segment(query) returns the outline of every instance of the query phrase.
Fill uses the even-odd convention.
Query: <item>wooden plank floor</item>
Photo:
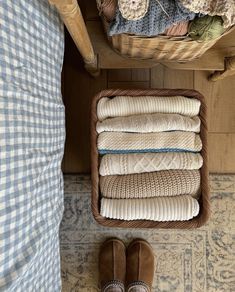
[[[66,123],[67,135],[63,167],[64,173],[86,173],[90,172],[89,146],[89,120],[90,102],[93,95],[99,91],[106,88],[193,88],[201,92],[205,95],[209,111],[209,118],[208,122],[209,130],[209,168],[211,172],[226,173],[230,173],[235,172],[235,77],[231,77],[224,80],[213,83],[207,81],[207,76],[211,73],[204,71],[186,71],[170,69],[160,65],[152,69],[140,69],[104,70],[99,77],[95,79],[89,76],[83,67],[83,63],[77,50],[70,37],[66,33],[66,44],[63,75],[63,93],[66,110]],[[90,10],[90,17],[95,17]]]

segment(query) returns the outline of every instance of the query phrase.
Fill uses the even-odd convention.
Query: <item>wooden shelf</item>
[[[153,68],[158,64],[162,64],[172,69],[195,70],[209,70],[216,71],[210,76],[210,80],[215,81],[235,74],[235,45],[234,41],[235,33],[235,29],[232,29],[230,33],[221,38],[219,42],[211,49],[206,52],[201,58],[190,62],[181,63],[173,61],[155,61],[151,59],[144,60],[138,59],[130,59],[119,54],[110,47],[104,32],[100,19],[96,19],[97,15],[97,11],[94,0],[92,7],[85,2],[87,6],[85,8],[93,7],[89,15],[89,9],[85,9],[85,15],[86,25],[79,6],[77,0],[49,0],[51,4],[55,5],[61,17],[72,37],[84,61],[86,70],[93,76],[97,77],[100,73],[100,69],[118,69]]]

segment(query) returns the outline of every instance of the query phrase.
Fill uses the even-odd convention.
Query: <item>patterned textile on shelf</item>
[[[118,0],[118,6],[121,14],[124,19],[130,20],[134,20],[141,19],[147,13],[149,6],[149,0],[131,0],[133,1],[127,0]]]
[[[116,15],[113,21],[111,22],[108,33],[111,36],[116,34],[120,34],[125,33],[144,36],[155,36],[164,33],[164,31],[172,25],[181,21],[191,20],[195,18],[196,14],[183,6],[179,1],[171,0],[163,0],[165,1],[157,0],[150,0],[149,7],[147,13],[141,19],[133,20],[129,20],[124,18],[121,11],[118,8],[116,11]],[[127,15],[127,13],[124,14]]]

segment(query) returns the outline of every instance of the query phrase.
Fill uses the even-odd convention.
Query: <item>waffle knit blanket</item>
[[[176,132],[143,133],[134,133],[112,132],[104,132],[98,135],[97,143],[98,149],[100,154],[125,153],[148,152],[175,152],[180,151],[199,152],[202,148],[202,143],[201,139],[199,135],[191,132],[174,131]]]
[[[178,221],[189,220],[198,215],[199,211],[199,204],[197,200],[189,196],[179,196],[175,197],[161,197],[145,199],[111,199],[101,198],[101,215],[108,218],[126,220],[137,220],[141,219],[143,220],[166,221]]]
[[[97,122],[96,129],[97,133],[114,131],[121,132],[131,132],[144,133],[151,132],[174,131],[178,130],[185,131],[200,132],[200,118],[197,116],[193,117],[189,117],[178,114],[165,114],[158,113],[154,114],[147,114],[137,115],[125,117],[119,117],[106,119],[101,122]]]
[[[224,27],[228,27],[235,24],[235,0],[206,0],[208,1],[202,0],[179,0],[180,3],[186,8],[194,12],[198,13],[207,14],[212,16],[217,15],[222,17],[224,22]]]
[[[104,155],[101,159],[99,171],[100,175],[104,176],[109,175],[119,175],[139,173],[151,172],[163,170],[182,169],[186,169],[190,170],[197,169],[201,168],[203,163],[203,158],[199,153],[177,152],[167,152],[165,153],[146,153],[114,154],[110,154]]]
[[[122,175],[100,176],[100,188],[102,196],[108,198],[122,199],[135,198],[146,198],[163,196],[167,196],[188,195],[197,196],[199,192],[200,188],[200,170],[164,170],[162,171],[145,173],[135,174]]]
[[[165,30],[173,24],[177,23],[184,20],[191,20],[195,18],[196,14],[183,6],[179,1],[171,0],[157,0],[150,0],[149,6],[146,14],[141,19],[135,20],[129,20],[124,18],[123,15],[126,16],[127,14],[122,12],[118,9],[117,9],[115,18],[112,22],[110,26],[109,35],[111,36],[117,34],[126,33],[144,36],[155,36],[165,32]],[[129,1],[129,7],[133,1]],[[146,2],[146,0],[144,1],[142,0],[141,2]]]
[[[182,96],[161,97],[159,96],[140,96],[136,97],[128,96],[117,96],[113,98],[104,97],[99,100],[97,107],[97,113],[98,119],[102,121],[107,118],[126,116],[136,115],[140,114],[161,113],[175,113],[185,115],[190,117],[195,116],[199,114],[200,106],[201,102],[198,100],[193,98],[189,98]]]

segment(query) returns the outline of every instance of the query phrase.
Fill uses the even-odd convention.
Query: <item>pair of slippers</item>
[[[148,242],[142,239],[136,239],[131,242],[127,248],[121,240],[117,238],[112,238],[105,241],[102,245],[100,249],[99,258],[99,270],[100,286],[103,291],[107,291],[111,288],[118,287],[120,291],[125,291],[125,287],[127,287],[127,291],[132,291],[132,287],[140,287],[144,289],[144,291],[149,292],[151,291],[154,273],[154,254],[152,248]]]

